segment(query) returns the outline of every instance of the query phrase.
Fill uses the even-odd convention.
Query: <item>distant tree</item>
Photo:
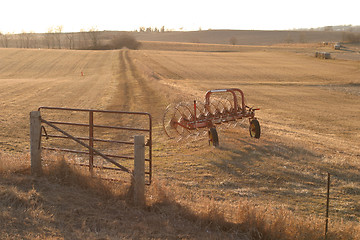
[[[73,35],[76,35],[72,32],[73,33],[66,33],[65,35],[68,41],[68,48],[70,49],[74,49],[75,47],[75,41],[74,43],[75,36]]]
[[[141,43],[136,40],[133,36],[127,34],[123,34],[116,37],[112,40],[112,46],[110,46],[114,49],[121,49],[125,47],[131,49],[139,49],[139,48],[141,45]]]
[[[324,29],[324,31],[333,31],[333,26],[325,26]]]
[[[190,41],[193,43],[200,43],[200,40],[198,38],[194,38]]]
[[[294,41],[291,36],[292,35],[288,34],[285,40],[286,43],[293,43]]]
[[[342,38],[344,42],[355,43],[359,43],[360,41],[360,33],[347,32],[343,32]]]
[[[351,24],[347,26],[344,26],[344,31],[353,32],[354,30],[354,29]]]
[[[24,30],[19,34],[20,44],[20,48],[26,48],[26,32]]]
[[[61,34],[63,30],[63,26],[61,25],[58,26],[54,28],[55,32],[55,38],[58,45],[58,48],[61,49],[61,38],[62,34]]]
[[[4,33],[3,35],[0,31],[1,45],[3,47],[5,47],[3,37]]]
[[[139,32],[145,32],[145,27],[140,27],[139,30]]]
[[[87,32],[83,29],[80,30],[80,35],[78,39],[79,39],[79,47],[80,49],[84,49],[88,47],[88,36]]]
[[[162,26],[160,30],[161,33],[164,33],[165,31],[165,26]]]
[[[237,38],[235,37],[231,37],[229,41],[231,45],[236,45],[237,43]]]
[[[23,32],[22,35],[23,33],[24,48],[35,48],[37,44],[36,37],[35,38],[35,33],[31,31],[29,32]]]
[[[92,27],[89,31],[88,33],[89,35],[90,41],[91,39],[92,45],[95,49],[96,48],[98,44],[99,36],[100,33],[96,27]]]
[[[54,29],[53,27],[49,27],[48,30],[48,32],[44,34],[44,38],[43,36],[44,41],[44,45],[47,46],[48,49],[53,48],[54,48],[55,44],[55,36]]]
[[[5,48],[8,48],[9,47],[9,43],[11,36],[11,34],[9,33],[4,34],[0,33],[2,46]]]
[[[15,44],[16,48],[21,48],[21,41],[20,34],[15,34],[17,35],[14,35]]]
[[[302,32],[301,32],[299,36],[299,42],[302,43],[306,43],[307,41],[306,33]]]

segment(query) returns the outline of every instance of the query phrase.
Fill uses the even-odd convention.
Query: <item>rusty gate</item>
[[[118,161],[118,159],[129,160],[134,159],[133,148],[130,152],[129,148],[123,151],[133,154],[124,155],[109,153],[109,149],[106,149],[95,146],[97,142],[104,145],[109,144],[113,146],[121,146],[125,145],[129,146],[134,145],[134,140],[113,139],[104,138],[95,136],[95,130],[100,129],[112,131],[125,131],[128,133],[114,134],[119,138],[124,136],[133,139],[132,132],[140,132],[145,135],[147,152],[145,157],[146,169],[144,174],[148,176],[146,184],[150,185],[152,181],[152,118],[150,114],[145,112],[132,112],[103,110],[67,108],[49,107],[41,107],[37,110],[41,113],[41,139],[45,137],[46,140],[51,139],[73,140],[77,146],[81,145],[83,149],[72,149],[61,147],[55,144],[51,146],[41,146],[41,149],[53,151],[58,151],[76,154],[84,154],[88,155],[88,163],[78,163],[79,165],[89,167],[89,170],[98,169],[113,170],[132,173],[129,167]],[[95,114],[103,114],[112,115],[113,121],[118,125],[104,125],[95,123],[96,118]],[[78,114],[86,115],[87,122],[58,121],[46,119],[47,117],[60,118],[68,118]],[[128,123],[143,125],[143,127],[125,126],[118,126],[120,118],[128,120]],[[94,157],[98,157],[103,159],[110,165],[100,166],[94,163]],[[68,129],[64,130],[65,127],[70,128],[75,133],[74,128],[82,128],[81,136],[73,136]],[[137,116],[140,118],[139,123],[131,119]],[[44,126],[52,128],[51,132]],[[53,113],[50,115],[45,113],[48,111]]]

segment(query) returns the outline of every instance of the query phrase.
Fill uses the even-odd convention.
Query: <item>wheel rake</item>
[[[209,139],[209,143],[215,146],[219,146],[219,140],[217,132],[217,126],[223,126],[227,128],[232,126],[236,126],[239,121],[243,122],[244,120],[248,119],[249,123],[249,132],[251,137],[260,138],[260,126],[259,122],[255,116],[255,111],[261,109],[257,108],[249,107],[245,104],[244,94],[240,89],[234,88],[229,89],[220,89],[207,91],[205,95],[205,102],[203,103],[199,101],[189,102],[181,102],[176,105],[171,104],[166,109],[163,116],[163,127],[166,134],[169,138],[178,140],[179,141],[190,136],[200,136],[208,134]]]

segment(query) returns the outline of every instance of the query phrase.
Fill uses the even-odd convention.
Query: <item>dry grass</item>
[[[178,51],[185,46],[168,46],[176,51],[155,51],[149,50],[96,52],[16,50],[3,50],[7,57],[0,72],[0,81],[5,90],[0,93],[5,112],[0,119],[0,147],[7,152],[1,152],[1,188],[6,199],[0,220],[12,223],[1,231],[3,238],[134,238],[144,238],[281,239],[322,239],[324,227],[326,172],[332,173],[329,239],[355,239],[359,237],[358,223],[360,216],[358,178],[360,152],[358,143],[359,131],[359,62],[335,60],[325,61],[314,58],[307,53],[315,50],[315,46],[280,46],[265,49],[261,47],[247,48],[238,52],[208,52],[213,46],[199,46],[203,51]],[[50,163],[45,177],[37,180],[28,175],[29,158],[12,152],[27,150],[28,112],[41,105],[49,105],[151,112],[154,118],[154,175],[158,182],[148,189],[146,210],[133,208],[127,197],[128,185],[121,183],[108,183],[92,179],[85,173],[69,167],[61,161],[57,164]],[[167,104],[184,100],[202,99],[206,89],[239,87],[245,91],[248,103],[262,108],[258,114],[263,134],[260,140],[249,139],[246,122],[235,128],[219,130],[221,148],[209,148],[205,138],[189,138],[179,142],[169,141],[162,132],[161,117]],[[75,65],[85,67],[85,78],[81,78]],[[75,161],[69,157],[45,156],[55,160]],[[112,124],[116,119],[103,117],[101,121]],[[79,94],[81,89],[87,89],[89,94]],[[128,124],[134,119],[120,119]],[[39,89],[40,95],[28,89]],[[22,224],[21,219],[28,219],[27,225]],[[25,71],[15,74],[22,66]],[[30,204],[33,194],[37,200]],[[81,117],[72,116],[76,122]],[[17,202],[14,196],[21,196]],[[14,200],[16,208],[10,205]],[[48,73],[49,79],[43,80]]]
[[[147,191],[147,204],[145,208],[134,208],[128,194],[129,186],[120,185],[91,177],[87,171],[68,165],[65,160],[63,155],[54,155],[54,163],[44,169],[44,176],[40,178],[31,177],[27,171],[20,173],[13,168],[4,167],[4,162],[10,163],[18,169],[24,169],[23,156],[14,157],[2,153],[0,160],[2,164],[0,179],[0,222],[3,227],[0,232],[1,239],[61,239],[66,238],[109,239],[129,238],[134,239],[171,239],[175,238],[194,239],[210,238],[217,239],[323,239],[324,220],[314,216],[308,217],[298,217],[284,207],[275,207],[270,204],[263,204],[259,205],[249,200],[240,201],[235,204],[228,201],[217,201],[200,194],[191,192],[172,186],[167,186],[166,182],[156,181]],[[358,239],[360,231],[359,226],[332,221],[329,233],[328,239]]]

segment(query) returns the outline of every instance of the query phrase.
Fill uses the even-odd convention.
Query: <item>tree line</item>
[[[80,32],[63,32],[63,26],[50,27],[46,33],[23,32],[18,34],[10,33],[4,34],[0,32],[0,47],[7,48],[36,48],[59,49],[108,49],[126,47],[136,49],[141,45],[130,34],[126,34],[123,32],[118,32],[100,31],[94,27],[88,30],[80,30]]]

